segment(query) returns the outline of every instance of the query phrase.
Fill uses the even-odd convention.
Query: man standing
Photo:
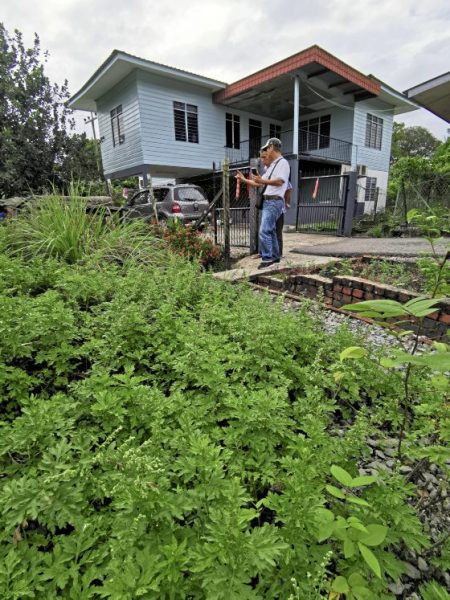
[[[280,250],[277,238],[277,221],[283,212],[284,206],[284,197],[288,187],[290,171],[289,163],[283,157],[281,153],[281,141],[277,138],[270,138],[260,151],[265,152],[269,166],[263,176],[258,175],[254,177],[253,181],[258,185],[264,186],[263,193],[263,202],[261,223],[259,232],[260,242],[261,262],[257,268],[264,268],[276,263],[280,262]]]

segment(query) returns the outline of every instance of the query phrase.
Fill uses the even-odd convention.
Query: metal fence
[[[229,170],[229,188],[230,210],[229,222],[230,240],[230,245],[234,247],[239,247],[248,248],[250,245],[250,227],[249,220],[250,212],[249,187],[245,184],[238,184],[235,177],[238,167],[234,166]],[[200,186],[204,191],[208,199],[211,201],[221,189],[223,184],[223,174],[220,170],[209,174],[189,179],[189,182]],[[215,243],[219,245],[224,245],[224,229],[223,198],[221,197],[216,203],[212,212],[212,225]],[[249,166],[248,163],[241,167],[246,176],[249,172]]]
[[[351,164],[352,144],[346,141],[310,131],[301,128],[299,131],[299,154],[305,157],[316,158],[320,160],[330,160],[338,162],[342,164]],[[259,156],[259,150],[265,138],[259,137],[239,141],[234,148],[225,147],[225,155],[229,159],[231,164],[248,164],[249,160]],[[288,153],[293,143],[293,130],[287,130],[279,134],[285,153]]]
[[[414,208],[424,211],[436,209],[450,212],[450,173],[431,173],[405,178],[400,181],[394,207],[394,214],[399,217],[402,221],[407,222],[407,215],[408,211]]]
[[[296,231],[339,235],[343,235],[345,214],[347,202],[348,182],[348,175],[327,175],[323,176],[309,176],[301,178],[299,184],[299,197],[297,207]]]

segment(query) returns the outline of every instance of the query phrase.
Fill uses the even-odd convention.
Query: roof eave
[[[380,88],[380,94],[379,98],[393,106],[393,114],[397,115],[416,110],[421,107],[415,102],[406,97],[405,95],[397,91],[383,83],[381,83]]]
[[[224,90],[219,91],[214,94],[214,101],[217,103],[225,103],[227,99],[245,92],[261,83],[277,77],[284,74],[297,72],[295,71],[311,62],[315,62],[332,71],[377,97],[380,90],[380,84],[375,80],[363,74],[334,56],[317,45],[314,45],[306,49],[289,57],[256,72],[231,84]]]
[[[227,84],[222,82],[153,62],[133,56],[118,50],[114,50],[109,56],[82,87],[82,88],[71,97],[68,104],[71,108],[81,110],[96,110],[96,100],[104,94],[98,92],[101,81],[116,68],[120,62],[126,66],[120,74],[118,71],[116,84],[132,71],[138,69],[179,80],[199,86],[208,88],[211,92],[215,92],[225,88]]]

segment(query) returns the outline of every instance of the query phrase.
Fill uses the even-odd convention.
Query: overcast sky
[[[365,74],[373,74],[399,92],[450,70],[450,0],[289,0],[261,0],[251,3],[240,0],[157,0],[1,0],[0,19],[11,34],[16,27],[23,33],[25,44],[31,46],[34,32],[38,33],[42,48],[50,52],[46,72],[51,81],[61,84],[67,78],[72,96],[115,48],[157,62],[183,69],[229,83],[315,44],[320,46]],[[420,125],[429,128],[439,139],[445,139],[449,125],[423,109],[397,118],[409,126]]]

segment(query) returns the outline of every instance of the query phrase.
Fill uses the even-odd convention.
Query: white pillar
[[[300,99],[300,84],[299,77],[297,74],[294,78],[294,107],[293,130],[293,146],[292,151],[295,156],[298,156],[299,152],[299,121]]]

